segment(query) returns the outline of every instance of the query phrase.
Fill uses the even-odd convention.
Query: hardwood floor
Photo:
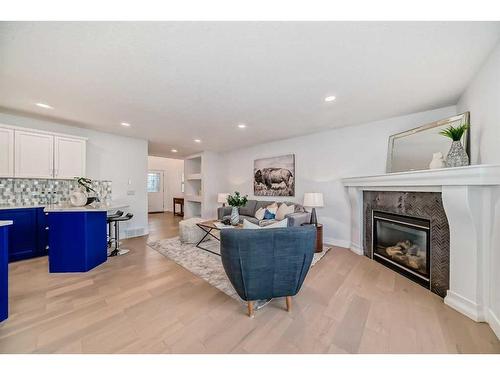
[[[0,353],[500,353],[500,343],[486,323],[476,323],[444,305],[442,299],[381,265],[342,248],[333,248],[310,272],[299,295],[293,298],[293,310],[287,314],[284,300],[273,301],[263,309],[255,312],[255,319],[248,318],[246,304],[239,303],[145,245],[147,236],[124,241],[131,252],[121,257],[110,258],[108,262],[85,274],[48,274],[47,259],[41,258],[10,264],[10,318],[0,325]],[[178,219],[167,213],[150,215],[150,238],[165,238],[177,235]]]

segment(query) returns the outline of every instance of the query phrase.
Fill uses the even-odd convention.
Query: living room
[[[360,354],[419,354],[432,364],[431,354],[493,354],[496,362],[500,351],[500,255],[499,251],[500,153],[497,144],[500,137],[500,23],[497,19],[410,21],[291,20],[192,20],[149,21],[121,20],[43,22],[15,16],[0,22],[0,183],[0,354],[13,354]],[[254,371],[267,360],[257,355],[253,367],[248,360],[234,356]],[[120,357],[108,356],[112,367]]]

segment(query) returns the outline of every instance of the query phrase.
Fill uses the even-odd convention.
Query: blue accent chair
[[[248,305],[248,315],[252,318],[254,309],[253,301],[282,297],[286,297],[287,311],[291,311],[291,297],[298,293],[308,272],[313,258],[316,238],[316,228],[311,226],[269,229],[222,229],[221,234],[221,257],[224,269],[230,281],[238,294]]]

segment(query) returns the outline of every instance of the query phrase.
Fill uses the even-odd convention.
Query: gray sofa
[[[265,201],[249,200],[245,206],[239,208],[240,220],[240,224],[245,219],[255,224],[259,225],[259,220],[255,216],[255,212],[262,207],[266,207],[276,201]],[[288,227],[299,226],[304,223],[308,223],[310,220],[310,213],[308,213],[302,205],[292,202],[277,202],[279,207],[280,203],[285,203],[288,205],[295,204],[295,212],[285,216],[288,220]],[[218,219],[221,220],[229,218],[233,207],[227,206],[218,208]]]

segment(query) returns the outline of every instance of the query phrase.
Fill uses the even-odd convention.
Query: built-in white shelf
[[[187,180],[201,180],[202,178],[202,177],[201,173],[192,173],[194,174],[187,175]]]
[[[202,201],[202,196],[198,195],[186,195],[184,198],[186,201],[195,202],[201,203]]]

